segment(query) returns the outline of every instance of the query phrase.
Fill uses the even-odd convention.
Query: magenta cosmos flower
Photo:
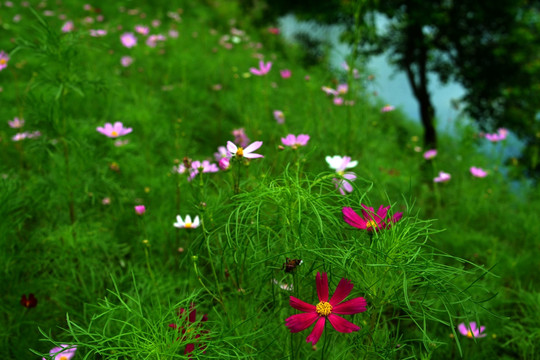
[[[464,324],[466,323],[462,323],[458,325],[458,329],[461,334],[468,337],[469,338],[477,338],[484,337],[487,335],[482,333],[485,331],[485,326],[480,326],[482,327],[478,328],[476,322],[470,322],[468,327]]]
[[[400,212],[395,214],[390,218],[386,220],[390,206],[384,207],[382,204],[376,213],[373,208],[362,204],[362,213],[363,217],[358,214],[350,207],[344,207],[342,210],[344,221],[356,228],[371,231],[377,231],[380,229],[390,228],[391,224],[395,223],[401,219],[404,213]]]
[[[114,125],[110,124],[111,123],[106,123],[104,127],[97,127],[97,131],[107,136],[107,137],[114,138],[128,134],[132,132],[132,128],[125,128],[121,122],[115,122]]]
[[[300,146],[305,146],[309,140],[310,136],[305,134],[301,134],[297,136],[293,135],[294,134],[290,134],[285,137],[286,138],[281,138],[281,141],[283,145],[292,147],[293,149],[297,149],[299,145]]]
[[[272,64],[272,62],[269,62],[265,64],[264,61],[261,60],[259,63],[259,69],[253,67],[249,69],[250,72],[255,75],[261,76],[266,74],[270,71]]]
[[[178,332],[182,334],[182,336],[176,339],[184,341],[188,339],[193,339],[196,343],[200,337],[208,333],[208,330],[201,330],[202,324],[208,320],[206,313],[198,322],[196,319],[196,311],[195,307],[192,303],[190,306],[189,314],[186,319],[186,310],[182,308],[180,309],[178,314],[180,319],[183,324],[179,326],[173,323],[169,324],[169,328],[178,329]],[[191,354],[195,349],[195,343],[188,343],[185,348],[184,355],[188,355],[188,359],[192,358]],[[199,348],[204,351],[205,345],[199,343]],[[191,334],[188,338],[187,334]]]
[[[287,69],[282,69],[284,70],[280,70],[280,73],[281,77],[285,79],[286,78],[290,78],[292,74],[291,70]]]
[[[71,345],[61,344],[60,347],[56,347],[52,348],[49,352],[50,359],[55,360],[71,360],[74,356],[76,352],[77,348],[76,345]],[[47,360],[44,358],[42,358],[42,360]]]
[[[325,325],[327,319],[337,332],[348,333],[360,330],[360,327],[335,314],[347,315],[359,313],[366,311],[367,302],[363,297],[359,297],[343,302],[342,302],[350,293],[354,286],[349,280],[342,278],[339,283],[333,296],[328,301],[329,293],[327,274],[318,272],[316,276],[316,284],[319,301],[317,305],[308,304],[290,295],[290,305],[294,308],[304,313],[292,315],[284,321],[292,333],[303,331],[314,323],[316,323],[310,335],[305,339],[309,343],[316,344],[322,335]]]
[[[256,141],[249,145],[245,148],[241,147],[237,147],[235,144],[228,140],[227,145],[227,150],[231,153],[233,157],[242,157],[250,159],[253,158],[260,158],[264,157],[263,155],[254,153],[253,152],[262,146],[263,142],[261,141]]]
[[[476,177],[482,178],[487,176],[487,172],[481,168],[478,168],[473,166],[473,167],[470,168],[470,171],[473,176]]]
[[[144,205],[137,205],[134,207],[136,214],[141,215],[143,215],[146,211],[146,209]]]

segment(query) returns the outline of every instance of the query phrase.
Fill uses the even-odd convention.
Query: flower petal
[[[246,158],[251,159],[256,158],[260,158],[264,157],[264,156],[260,154],[250,153],[244,153],[243,157]]]
[[[360,329],[360,327],[348,321],[341,317],[336,315],[330,314],[328,317],[328,319],[336,331],[343,333],[348,333],[361,330]]]
[[[302,331],[312,325],[319,316],[316,312],[312,313],[306,313],[296,314],[291,316],[285,320],[285,324],[290,330],[290,331],[294,333]]]
[[[468,330],[463,322],[458,325],[458,329],[459,331],[462,335],[467,336],[468,332]]]
[[[233,142],[229,141],[227,143],[227,150],[233,155],[235,155],[238,149],[236,145]]]
[[[262,146],[263,142],[261,141],[256,141],[246,147],[243,151],[244,151],[244,156],[246,156],[246,153],[250,153],[256,150]]]
[[[342,210],[343,216],[344,221],[347,223],[351,226],[361,229],[366,229],[366,221],[357,214],[352,208],[348,207],[344,207]]]
[[[327,275],[326,273],[322,273],[322,277],[319,271],[316,276],[316,284],[319,301],[323,302],[327,302],[329,293],[328,288],[328,282]]]
[[[337,305],[333,306],[332,313],[341,314],[353,314],[360,313],[366,311],[367,301],[362,297],[357,297]]]
[[[320,317],[316,323],[310,335],[306,338],[306,342],[310,342],[314,345],[318,342],[324,330],[325,322],[326,318],[324,317]]]
[[[308,303],[304,302],[296,297],[290,296],[290,306],[294,308],[295,309],[305,312],[315,312],[316,310],[316,306]]]
[[[329,302],[333,307],[336,306],[347,297],[350,293],[354,286],[350,280],[343,278],[342,278],[339,283],[332,297]]]

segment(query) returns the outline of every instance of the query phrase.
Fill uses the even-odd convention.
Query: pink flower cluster
[[[495,133],[489,133],[485,134],[485,138],[490,141],[493,142],[498,142],[503,140],[506,139],[506,138],[508,134],[508,130],[504,128],[499,128],[497,132]]]

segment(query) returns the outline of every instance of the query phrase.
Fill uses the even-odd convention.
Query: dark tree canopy
[[[268,2],[267,14],[275,16],[291,12],[299,13],[326,23],[344,23],[350,28],[348,38],[363,54],[376,54],[389,51],[392,62],[406,73],[420,108],[421,119],[425,130],[425,146],[436,146],[435,114],[428,89],[428,72],[434,72],[438,74],[442,82],[455,81],[464,86],[466,93],[463,99],[466,113],[484,130],[491,131],[499,127],[506,127],[518,135],[528,147],[522,157],[527,167],[540,173],[540,1],[514,0],[369,0],[316,1],[278,1]],[[376,29],[374,14],[384,15],[389,21],[383,32]]]

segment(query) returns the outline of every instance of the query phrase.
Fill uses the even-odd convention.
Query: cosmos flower
[[[481,168],[478,168],[473,166],[473,167],[470,168],[470,171],[473,176],[476,177],[482,178],[487,176],[487,172]]]
[[[322,86],[322,91],[326,93],[328,95],[334,95],[334,96],[338,95],[338,92],[335,90],[331,88],[326,86]]]
[[[225,170],[223,171],[230,169],[230,159],[226,157],[221,159],[220,159],[218,163],[220,169]]]
[[[101,37],[106,35],[107,33],[107,31],[102,29],[91,29],[90,31],[89,29],[90,36],[95,37]]]
[[[181,339],[183,342],[187,338],[186,334],[192,334],[188,337],[191,341],[192,337],[196,343],[200,338],[209,332],[206,330],[200,330],[204,322],[205,322],[209,319],[205,313],[199,321],[196,320],[196,310],[194,304],[191,303],[189,313],[186,320],[186,309],[181,308],[179,312],[179,318],[183,323],[183,325],[179,326],[173,323],[169,324],[169,328],[178,329],[178,332],[183,335],[176,340]],[[188,343],[185,348],[184,355],[188,355],[188,359],[192,358],[191,354],[195,349],[195,343]],[[199,343],[199,348],[204,350],[205,346]],[[193,331],[196,335],[193,337]]]
[[[440,171],[438,176],[434,178],[434,180],[432,181],[439,183],[443,182],[447,182],[451,179],[451,175],[442,171]]]
[[[9,55],[3,51],[0,51],[0,71],[7,67],[7,64],[10,59]]]
[[[350,207],[344,207],[342,210],[344,221],[355,228],[371,231],[377,231],[381,229],[389,228],[391,224],[395,223],[401,219],[404,214],[401,212],[394,214],[391,218],[387,219],[388,211],[391,206],[383,207],[382,204],[375,214],[374,208],[361,204],[363,217],[358,214]]]
[[[28,298],[24,293],[21,297],[20,304],[27,308],[33,308],[37,306],[37,300],[32,292],[28,296]]]
[[[254,153],[253,152],[262,146],[263,142],[261,141],[256,141],[249,145],[245,148],[241,147],[237,147],[235,144],[228,140],[227,145],[228,150],[232,155],[234,157],[242,157],[250,159],[255,158],[260,158],[264,157],[263,155]]]
[[[272,62],[269,62],[265,64],[263,60],[259,61],[259,69],[253,67],[249,69],[250,72],[255,75],[260,76],[267,74],[270,70],[272,65]]]
[[[303,313],[291,316],[285,320],[285,324],[293,333],[302,331],[309,327],[315,322],[315,326],[306,340],[314,345],[318,342],[324,330],[325,324],[327,319],[336,331],[344,333],[348,333],[361,330],[358,326],[335,314],[350,315],[366,311],[367,303],[363,297],[354,298],[345,302],[341,302],[350,294],[354,286],[349,280],[342,278],[339,283],[333,296],[329,299],[329,292],[327,274],[318,272],[316,276],[316,284],[319,303],[316,305],[309,304],[290,295],[290,305]]]
[[[281,138],[281,141],[283,145],[292,147],[293,149],[297,149],[299,145],[300,146],[305,146],[311,137],[309,135],[301,134],[297,136],[293,135],[294,134],[290,134],[285,137],[286,138]]]
[[[343,105],[344,101],[344,99],[340,97],[334,97],[333,101],[334,105],[339,106]]]
[[[231,156],[230,152],[228,151],[226,147],[222,146],[219,146],[218,149],[219,150],[215,153],[214,154],[215,160],[219,162],[221,159],[226,158],[230,158]]]
[[[332,180],[343,196],[347,192],[352,192],[353,188],[351,182],[357,178],[356,174],[352,172],[346,172],[345,169],[354,167],[359,163],[356,161],[351,161],[351,158],[347,156],[343,157],[337,155],[333,157],[327,156],[326,159],[331,168],[336,170],[336,173],[342,177],[342,179],[335,178]]]
[[[12,128],[21,128],[23,127],[25,122],[23,118],[19,119],[20,118],[16,117],[13,120],[9,121],[8,120],[8,125]]]
[[[55,360],[71,360],[74,356],[76,352],[77,348],[77,346],[75,345],[71,345],[61,344],[60,347],[56,347],[52,348],[49,352],[50,359]],[[44,358],[42,358],[42,360],[47,360]]]
[[[134,207],[136,214],[141,215],[143,215],[145,213],[146,209],[144,205],[137,205]]]
[[[269,29],[268,27],[268,32],[274,35],[278,35],[280,33],[280,29],[276,27],[270,27]]]
[[[176,218],[178,220],[172,225],[178,228],[184,228],[188,229],[193,228],[193,229],[199,227],[200,223],[199,216],[197,215],[193,221],[192,223],[192,220],[190,216],[191,215],[186,215],[185,220],[184,222],[179,214]]]
[[[122,34],[120,38],[123,45],[128,48],[131,48],[137,45],[137,39],[133,33],[129,32]]]
[[[337,87],[337,93],[341,95],[346,94],[348,91],[348,84],[339,84]]]
[[[156,34],[158,35],[151,35],[148,37],[146,42],[147,46],[151,47],[155,47],[157,46],[157,42],[161,42],[166,40],[165,36],[161,34]]]
[[[122,123],[123,122],[115,122],[114,125],[110,124],[111,123],[106,123],[104,127],[97,127],[97,131],[107,136],[107,137],[114,138],[121,136],[123,136],[132,132],[132,128],[125,128]]]
[[[487,335],[482,333],[485,331],[485,326],[480,326],[482,327],[478,328],[476,322],[470,322],[468,327],[464,324],[466,323],[462,323],[458,325],[458,329],[461,334],[469,338],[479,338],[484,337]]]
[[[504,140],[507,136],[508,134],[508,130],[504,128],[499,128],[497,132],[498,133],[491,133],[485,134],[485,138],[490,141],[492,142],[496,142]]]
[[[290,78],[292,73],[291,70],[287,69],[282,69],[284,70],[280,70],[280,74],[282,78],[287,79],[285,78]]]
[[[234,129],[231,134],[235,137],[234,142],[234,143],[239,145],[243,147],[245,147],[249,144],[250,140],[247,136],[243,127],[238,129]]]
[[[381,112],[385,113],[386,112],[390,112],[396,109],[395,108],[395,107],[391,105],[387,105],[389,104],[386,105],[381,108]]]
[[[144,36],[148,35],[149,33],[149,27],[141,25],[136,25],[134,28],[136,32]]]
[[[285,117],[283,112],[279,110],[274,110],[273,113],[274,117],[277,122],[277,123],[282,124],[285,122]]]
[[[61,29],[61,31],[65,33],[70,32],[74,30],[74,24],[72,20],[65,22]]]
[[[429,149],[431,150],[427,150],[423,155],[423,157],[427,160],[434,158],[437,154],[437,150],[435,149]]]
[[[191,167],[190,178],[187,180],[192,180],[195,176],[201,172],[204,173],[212,173],[217,172],[220,170],[219,169],[215,163],[209,163],[211,162],[207,160],[201,161],[203,162],[196,160],[192,162]]]
[[[121,59],[121,65],[125,67],[129,67],[133,62],[134,60],[132,57],[128,56],[123,56]]]

